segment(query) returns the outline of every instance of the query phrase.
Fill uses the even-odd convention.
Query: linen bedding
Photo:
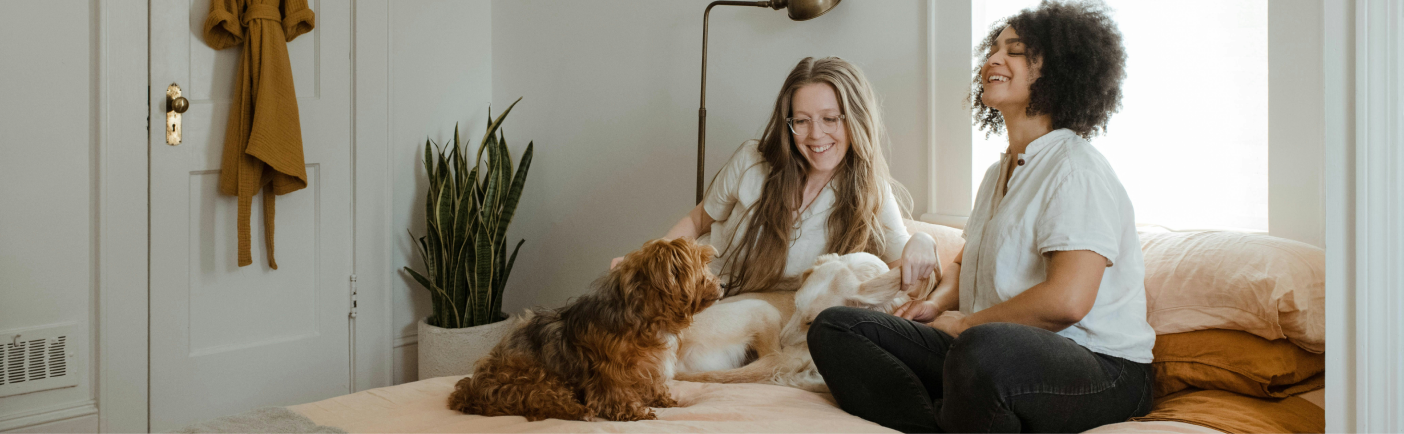
[[[712,384],[672,381],[669,386],[680,407],[655,410],[659,420],[632,422],[593,422],[550,420],[530,422],[519,416],[489,417],[463,414],[447,408],[446,400],[459,376],[430,379],[364,391],[320,401],[287,407],[317,424],[339,428],[351,433],[366,432],[438,433],[445,432],[567,432],[572,433],[619,432],[895,432],[846,413],[836,406],[829,395],[780,386],[757,384]],[[1172,421],[1121,422],[1097,428],[1089,432],[1180,433],[1216,433],[1221,432],[1204,426]],[[1304,399],[1318,407],[1323,405],[1324,390],[1318,390],[1292,399]]]
[[[1324,262],[1318,248],[1262,235],[1223,233],[1144,233],[1140,234],[1147,264],[1148,311],[1157,334],[1157,400],[1150,416],[1095,428],[1093,433],[1323,432],[1324,406],[1321,305]],[[318,424],[354,432],[893,432],[883,427],[848,414],[837,407],[831,396],[786,387],[757,384],[709,384],[673,381],[669,385],[679,407],[655,410],[659,420],[634,422],[528,421],[518,416],[488,417],[462,414],[447,408],[446,400],[460,376],[447,376],[365,391],[287,408]],[[943,268],[949,266],[963,242],[957,229],[907,220],[909,232],[926,232],[936,239]]]

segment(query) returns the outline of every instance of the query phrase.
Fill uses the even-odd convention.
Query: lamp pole
[[[701,203],[703,195],[705,152],[706,110],[705,105],[706,89],[708,33],[709,15],[714,6],[738,6],[771,7],[771,1],[731,1],[719,0],[709,4],[704,12],[704,19],[702,49],[701,78],[701,93],[700,97],[697,157],[696,188],[696,203]]]
[[[709,4],[704,12],[701,73],[701,92],[699,110],[698,147],[696,182],[696,203],[701,203],[703,195],[705,152],[706,110],[705,106],[706,88],[708,32],[709,14],[714,6],[736,6],[767,7],[775,10],[786,9],[790,19],[796,21],[805,21],[823,15],[836,6],[842,0],[782,0],[760,1],[738,1],[718,0]]]

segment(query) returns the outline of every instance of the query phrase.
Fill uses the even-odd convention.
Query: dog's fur
[[[780,336],[778,332],[795,311],[795,290],[743,294],[725,298],[694,317],[694,324],[680,334],[681,341],[677,369],[678,373],[717,371],[735,368],[754,360],[761,354],[773,353],[780,350]]]
[[[671,241],[654,240],[626,256],[608,275],[595,282],[593,290],[562,309],[530,315],[477,365],[474,374],[459,381],[449,399],[449,408],[468,413],[488,416],[521,415],[532,421],[550,418],[581,420],[605,419],[619,421],[655,419],[652,407],[675,407],[665,382],[672,377],[677,351],[677,335],[691,323],[694,315],[716,302],[722,294],[716,277],[707,266],[716,253],[714,249],[680,237]]]
[[[810,325],[820,312],[829,307],[845,305],[890,313],[914,298],[901,289],[901,270],[889,270],[881,259],[868,253],[855,253],[846,255],[828,254],[816,259],[815,265],[801,275],[802,286],[795,292],[749,294],[728,298],[697,316],[692,327],[683,332],[680,348],[678,380],[727,383],[769,383],[827,393],[827,386],[813,365],[805,339]],[[916,296],[924,299],[939,280],[939,269],[926,280]],[[755,354],[755,360],[747,364],[747,353]]]

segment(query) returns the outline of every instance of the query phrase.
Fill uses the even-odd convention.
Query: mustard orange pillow
[[[1228,391],[1250,396],[1269,398],[1283,398],[1324,387],[1324,355],[1310,353],[1285,340],[1270,341],[1245,332],[1232,330],[1203,330],[1157,336],[1153,350],[1155,378],[1154,395],[1160,397],[1189,388]]]
[[[1313,353],[1324,353],[1324,309],[1325,259],[1324,250],[1304,243],[1265,235],[1218,231],[1196,232],[1141,232],[1140,236],[1145,263],[1148,323],[1160,334],[1176,333],[1209,329],[1243,330],[1268,340],[1285,338]]]
[[[1324,409],[1304,399],[1293,397],[1281,399],[1251,397],[1218,390],[1189,390],[1157,400],[1151,412],[1145,416],[1132,418],[1131,421],[1174,421],[1203,426],[1227,433],[1323,433],[1325,429]]]

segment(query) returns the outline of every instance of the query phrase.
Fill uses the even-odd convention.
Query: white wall
[[[97,165],[96,90],[96,38],[97,8],[89,1],[69,0],[46,2],[0,2],[0,59],[8,59],[0,64],[0,124],[0,331],[75,322],[78,336],[69,336],[79,356],[73,370],[83,377],[78,386],[0,398],[0,430],[27,425],[34,416],[53,411],[89,407],[87,414],[95,413],[95,333]],[[48,44],[34,44],[35,35],[44,35]],[[96,430],[95,416],[85,428]],[[2,344],[11,342],[7,334]]]
[[[1269,156],[1269,233],[1274,236],[1297,240],[1325,248],[1325,101],[1322,0],[1274,0],[1268,3],[1269,42],[1268,46],[1269,78]]]
[[[425,235],[424,206],[427,180],[423,167],[423,150],[426,138],[442,144],[451,139],[456,122],[471,149],[483,133],[491,99],[492,61],[492,3],[487,0],[457,1],[390,1],[386,18],[389,22],[388,71],[389,91],[388,134],[391,152],[392,240],[394,275],[390,296],[394,307],[392,335],[395,339],[393,382],[397,384],[417,379],[416,322],[432,312],[428,292],[398,269],[408,265],[423,273],[422,262],[406,229],[418,236]],[[500,112],[504,105],[494,105],[494,113]]]
[[[519,154],[529,140],[536,142],[533,165],[509,239],[526,238],[506,291],[504,308],[514,312],[530,306],[557,307],[586,290],[589,283],[604,273],[612,257],[620,256],[661,235],[694,205],[702,14],[708,0],[668,1],[622,0],[580,2],[510,0],[493,3],[493,99],[498,107],[524,96],[504,126],[512,149]],[[888,157],[894,176],[912,192],[917,214],[927,207],[927,110],[926,3],[914,0],[846,1],[826,15],[807,22],[791,22],[782,11],[750,7],[716,7],[711,15],[708,82],[707,181],[744,140],[758,138],[787,72],[804,56],[840,56],[862,67],[882,100],[891,141]]]

